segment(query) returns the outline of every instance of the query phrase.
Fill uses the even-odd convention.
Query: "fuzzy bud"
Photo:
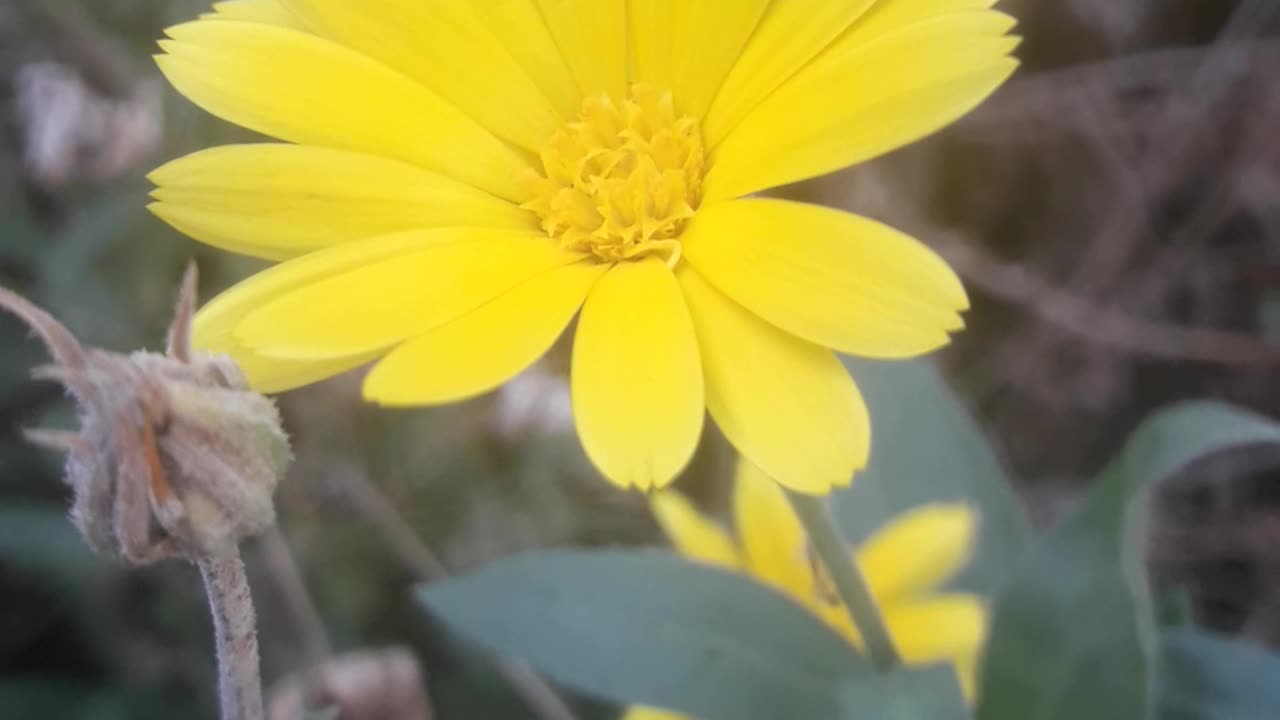
[[[223,556],[243,539],[275,524],[273,493],[292,456],[274,402],[250,390],[240,370],[229,358],[194,352],[190,344],[190,327],[195,304],[196,276],[194,264],[184,278],[165,354],[137,352],[127,356],[83,346],[54,318],[17,295],[0,287],[0,305],[20,317],[43,339],[56,364],[35,370],[35,376],[61,381],[77,402],[81,427],[78,432],[32,431],[27,434],[34,443],[68,452],[64,478],[75,494],[70,516],[90,547],[140,565],[173,556],[197,559]]]

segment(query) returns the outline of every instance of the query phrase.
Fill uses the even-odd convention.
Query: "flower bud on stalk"
[[[68,452],[64,475],[74,494],[71,518],[91,548],[135,564],[147,564],[166,557],[183,557],[198,563],[209,594],[218,648],[224,719],[246,720],[262,717],[253,609],[238,549],[239,541],[274,525],[273,493],[290,460],[289,445],[273,402],[249,389],[241,371],[229,358],[198,353],[191,346],[191,324],[195,303],[197,275],[193,264],[184,276],[165,354],[138,352],[127,355],[82,346],[67,329],[47,313],[9,290],[0,287],[0,306],[20,317],[42,338],[55,363],[36,370],[33,375],[62,382],[77,402],[81,427],[78,432],[39,430],[26,433],[33,443]]]

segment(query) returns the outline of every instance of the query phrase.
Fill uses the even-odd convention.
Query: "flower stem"
[[[881,672],[887,672],[900,665],[900,659],[871,593],[860,571],[854,561],[848,545],[835,524],[826,501],[821,498],[788,491],[787,496],[798,518],[806,530],[813,550],[829,574],[839,596],[863,640],[865,650],[875,668]]]
[[[222,720],[264,720],[256,629],[256,618],[244,565],[238,548],[223,556],[201,558],[196,561],[205,584],[214,627],[219,680],[219,692]]]

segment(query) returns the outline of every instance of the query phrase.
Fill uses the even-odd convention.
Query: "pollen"
[[[603,262],[617,262],[658,255],[674,266],[680,256],[680,234],[698,206],[706,158],[698,120],[677,114],[671,92],[659,92],[646,85],[634,85],[627,97],[618,101],[605,94],[584,99],[580,117],[554,133],[541,154],[543,173],[531,171],[524,184],[529,200],[522,206],[539,214],[542,228],[565,248],[593,254]]]

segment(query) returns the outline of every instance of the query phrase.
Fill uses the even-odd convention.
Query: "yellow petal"
[[[367,3],[344,0],[280,0],[310,28],[414,78],[497,135],[536,152],[563,122],[536,84],[485,25],[472,0],[379,0],[374,7]]]
[[[893,602],[921,594],[945,583],[967,563],[973,552],[977,521],[973,510],[964,504],[938,504],[919,507],[895,518],[859,547],[856,555],[858,564],[877,598],[880,602]]]
[[[401,162],[360,153],[309,146],[260,144],[217,147],[180,158],[152,172],[149,179],[158,186],[150,210],[180,231],[215,247],[279,261],[334,244],[412,229],[451,226],[537,228],[533,214],[464,183]]]
[[[680,493],[668,489],[652,494],[650,504],[656,518],[667,536],[681,554],[691,559],[727,568],[739,568],[741,564],[738,551],[728,533],[719,524],[704,516]]]
[[[926,246],[878,222],[826,208],[777,200],[755,199],[723,202],[700,210],[683,235],[684,257],[708,282],[734,300],[780,328],[815,343],[850,354],[881,358],[910,357],[933,350],[949,342],[948,333],[964,326],[958,312],[967,308],[967,299],[958,278],[944,262]]]
[[[775,481],[746,459],[739,459],[734,481],[733,504],[736,529],[750,574],[808,604],[812,604],[816,591],[821,589],[805,533],[780,487]]]
[[[481,15],[487,28],[535,81],[564,118],[575,118],[581,107],[581,92],[537,6],[536,0],[488,0],[484,2],[473,2],[476,12]]]
[[[492,390],[532,364],[548,350],[569,323],[594,284],[608,268],[589,261],[554,269],[536,276],[469,313],[402,344],[376,365],[364,383],[365,398],[384,405],[401,406],[436,404],[462,400]]]
[[[773,0],[723,84],[703,124],[704,135],[709,146],[714,147],[720,143],[747,113],[820,52],[877,0]],[[841,93],[852,83],[847,78],[843,88],[831,91],[833,96]]]
[[[654,0],[630,3],[632,42],[635,59],[634,79],[660,89],[671,89],[681,113],[698,117],[704,115],[768,6],[768,0],[708,0],[697,2],[685,0]]]
[[[1009,17],[990,11],[970,11],[933,18],[868,40],[853,31],[779,88],[741,121],[716,149],[704,189],[708,201],[739,196],[826,173],[870,159],[931,134],[970,111],[1007,79],[1018,65],[1008,54],[1018,41],[1002,34],[1013,26]]]
[[[862,42],[931,18],[968,11],[989,9],[996,4],[996,0],[879,0],[843,34],[834,45],[838,46],[849,41]]]
[[[236,339],[261,354],[300,359],[344,356],[384,349],[433,329],[483,305],[542,272],[579,261],[580,255],[561,250],[543,235],[523,231],[449,228],[402,233],[407,242],[418,242],[418,250],[372,262],[294,289],[249,313],[236,330]]]
[[[685,0],[651,0],[647,2],[631,2],[628,7],[633,68],[632,76],[635,80],[662,90],[674,90],[674,74],[675,56],[680,50],[676,29],[683,24],[685,12],[689,3]],[[682,105],[681,112],[688,112]]]
[[[985,610],[977,597],[957,594],[937,596],[904,604],[878,603],[882,616],[895,646],[906,665],[930,665],[944,662],[953,664],[964,696],[971,701],[976,695],[976,671],[985,639],[987,622]],[[811,609],[831,627],[859,650],[864,650],[863,640],[843,605],[826,602],[810,604]]]
[[[193,321],[193,341],[195,346],[206,351],[230,355],[244,370],[252,386],[262,392],[281,392],[366,364],[378,353],[364,352],[330,358],[295,360],[271,358],[258,354],[236,340],[233,332],[246,315],[292,290],[362,265],[420,249],[425,242],[419,234],[400,234],[345,244],[306,255],[269,268],[241,282],[215,297],[198,311]]]
[[[377,358],[378,353],[367,353],[353,356],[330,359],[302,360],[275,358],[258,354],[246,348],[238,346],[224,353],[233,359],[245,375],[251,387],[261,393],[271,394],[284,392],[325,380],[368,364]]]
[[[866,407],[850,376],[832,352],[780,330],[722,295],[686,265],[677,274],[693,317],[705,378],[708,410],[722,432],[742,455],[783,485],[802,492],[825,493],[833,487],[847,485],[856,469],[865,466],[870,446],[870,426]]]
[[[978,695],[979,675],[982,657],[981,649],[971,655],[952,659],[959,684],[963,695],[970,705],[975,704]]]
[[[174,39],[160,42],[166,53],[157,57],[158,65],[177,90],[208,111],[231,122],[291,142],[365,152],[403,160],[471,184],[512,201],[519,198],[517,178],[529,167],[516,152],[459,110],[415,81],[337,43],[298,31],[263,24],[228,21],[199,21],[172,27],[166,32]]]
[[[626,96],[628,84],[628,16],[626,0],[535,0],[568,66],[572,72],[584,97],[607,93],[616,99]]]
[[[622,717],[622,720],[692,720],[685,716],[655,708],[643,706],[631,706]]]
[[[905,664],[924,664],[970,658],[980,651],[986,635],[986,611],[979,598],[971,595],[952,594],[935,596],[911,603],[890,605],[884,608],[884,619],[895,645]]]
[[[253,22],[296,28],[301,27],[294,16],[276,0],[225,0],[212,5],[213,12],[203,16],[213,18]]]
[[[578,432],[588,456],[606,477],[620,486],[646,490],[668,485],[689,461],[698,443],[704,415],[703,381],[693,327],[679,288],[668,266],[656,257],[617,265],[600,280],[587,299],[580,316],[573,353],[571,383],[573,409]]]

